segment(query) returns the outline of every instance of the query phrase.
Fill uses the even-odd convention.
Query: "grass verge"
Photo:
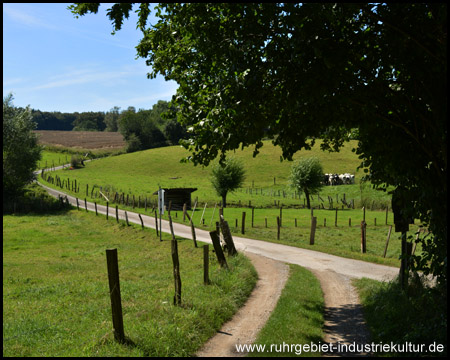
[[[417,276],[411,276],[406,292],[401,290],[398,280],[386,283],[365,278],[352,281],[358,290],[366,321],[372,337],[372,344],[397,344],[390,352],[375,352],[375,356],[405,357],[426,356],[447,356],[447,293],[441,289],[425,287],[423,280]]]
[[[254,344],[254,351],[249,353],[248,356],[257,357],[263,356],[267,357],[294,356],[311,357],[321,356],[321,353],[312,351],[306,352],[302,352],[301,345],[305,345],[318,344],[323,341],[323,314],[324,304],[322,291],[319,282],[310,271],[296,265],[290,265],[290,276],[282,293],[275,309],[264,327],[259,334]]]

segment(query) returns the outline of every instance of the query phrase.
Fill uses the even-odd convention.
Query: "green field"
[[[134,226],[130,227],[76,210],[70,210],[65,213],[41,215],[11,215],[3,217],[3,356],[188,356],[193,354],[244,302],[254,286],[257,276],[248,259],[241,255],[228,259],[230,270],[220,269],[214,255],[210,250],[210,273],[211,285],[203,285],[203,253],[201,248],[194,248],[192,241],[179,240],[179,250],[182,285],[182,307],[172,305],[174,292],[171,253],[169,236],[163,235],[163,243],[150,231]],[[105,251],[109,248],[118,248],[118,253],[125,335],[132,341],[132,345],[120,345],[113,340],[111,313]]]
[[[38,162],[37,169],[44,169],[54,167],[70,163],[71,158],[71,154],[56,152],[53,151],[43,150],[41,160]]]
[[[319,196],[313,195],[312,203],[317,221],[316,239],[313,248],[309,244],[311,210],[303,209],[304,195],[294,193],[287,185],[291,162],[280,162],[281,150],[266,142],[259,155],[253,159],[251,149],[236,152],[234,156],[241,159],[247,172],[247,176],[244,186],[228,196],[229,206],[223,211],[235,235],[240,235],[242,212],[246,212],[246,237],[303,247],[343,256],[395,266],[399,266],[400,243],[398,234],[392,231],[386,258],[383,257],[389,226],[393,224],[392,212],[388,212],[387,223],[385,208],[390,206],[390,196],[385,192],[374,190],[369,184],[360,182],[362,172],[356,172],[356,185],[325,186]],[[151,213],[156,200],[154,193],[159,187],[197,187],[197,191],[192,194],[192,204],[198,199],[196,211],[191,213],[195,225],[213,230],[218,217],[218,206],[220,199],[213,190],[210,179],[210,169],[179,162],[187,153],[182,147],[166,147],[95,160],[86,164],[85,168],[74,170],[63,170],[46,173],[54,177],[58,176],[63,180],[77,181],[78,192],[62,189],[70,194],[83,199],[87,196],[88,200],[103,204],[107,201],[98,193],[99,187],[111,200],[116,192],[129,197],[130,206],[120,205],[123,209],[144,213],[144,198],[148,201],[147,214]],[[349,143],[338,153],[322,152],[317,144],[312,150],[299,152],[295,159],[305,156],[318,156],[325,172],[354,173],[360,162],[351,149],[357,145],[354,141]],[[361,254],[361,222],[363,218],[362,206],[366,206],[365,217],[367,225],[367,254]],[[280,215],[279,207],[283,207],[281,236],[277,241],[276,217]],[[253,228],[251,224],[251,210],[250,206],[255,207]],[[418,229],[418,225],[410,226],[410,236]],[[174,221],[181,221],[181,213],[172,216]],[[343,205],[343,199],[347,204],[354,200],[352,208]],[[336,204],[338,204],[337,223],[335,227],[336,215]],[[333,199],[331,211],[329,199]],[[131,205],[134,194],[135,206]],[[139,199],[141,208],[137,208]],[[419,246],[415,251],[420,252]]]
[[[213,205],[221,200],[212,187],[210,179],[210,168],[181,163],[180,160],[188,154],[186,150],[178,146],[173,146],[149,150],[96,160],[86,164],[85,168],[77,170],[62,170],[55,173],[64,178],[76,179],[81,185],[81,189],[85,190],[86,185],[107,188],[115,192],[156,199],[153,193],[160,187],[165,188],[193,187],[198,189],[193,195],[193,199],[198,198],[200,204],[208,203]],[[275,201],[286,206],[298,206],[304,204],[304,196],[300,196],[287,186],[292,162],[285,161],[280,162],[281,150],[266,141],[259,155],[253,158],[252,149],[248,148],[231,155],[242,160],[246,173],[246,179],[242,188],[228,195],[228,204],[238,206],[240,200],[242,205],[247,205],[250,200],[252,206],[261,207],[274,206]],[[368,206],[384,209],[390,202],[390,198],[386,193],[373,190],[369,184],[360,184],[360,180],[363,175],[362,171],[355,171],[361,161],[351,150],[357,143],[351,140],[338,154],[320,151],[318,143],[311,151],[304,150],[295,155],[294,160],[306,156],[317,156],[320,160],[325,173],[343,173],[347,172],[355,174],[356,185],[326,186],[320,194],[325,206],[328,206],[328,196],[332,197],[335,203],[337,195],[340,202],[345,196],[346,202],[355,201],[355,207]],[[311,205],[317,206],[322,202],[315,196]]]

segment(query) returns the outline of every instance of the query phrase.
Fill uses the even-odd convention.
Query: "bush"
[[[143,150],[141,141],[138,136],[134,135],[136,134],[131,134],[127,140],[127,145],[126,149],[127,153]]]
[[[78,155],[72,155],[71,160],[71,166],[74,168],[80,168],[85,165],[84,164],[82,157]]]

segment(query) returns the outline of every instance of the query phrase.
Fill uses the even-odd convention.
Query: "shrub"
[[[71,166],[74,168],[80,168],[85,165],[84,164],[82,157],[78,155],[72,155],[71,160]]]

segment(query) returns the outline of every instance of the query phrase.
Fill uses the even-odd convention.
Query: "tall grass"
[[[399,344],[399,347],[390,353],[377,353],[378,356],[398,356],[402,357],[421,356],[447,356],[447,297],[441,297],[447,293],[426,285],[424,279],[417,275],[411,276],[406,291],[401,290],[398,279],[388,283],[384,283],[369,279],[354,280],[354,284],[358,289],[366,320],[371,333],[373,343],[392,344]],[[411,344],[410,349],[418,349],[423,346],[420,352],[412,351],[399,351],[406,344]],[[441,351],[437,351],[438,345],[442,346]]]

